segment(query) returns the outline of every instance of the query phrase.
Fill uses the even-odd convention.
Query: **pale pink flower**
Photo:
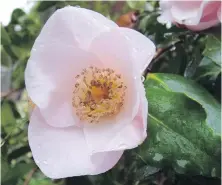
[[[35,162],[46,176],[53,178],[62,178],[71,176],[90,175],[100,174],[112,168],[118,161],[122,155],[124,150],[134,148],[143,142],[146,137],[148,106],[144,88],[141,79],[141,75],[146,66],[148,65],[155,53],[155,46],[150,40],[138,32],[131,29],[118,27],[115,23],[106,18],[100,14],[86,9],[68,6],[55,12],[48,20],[34,44],[27,66],[25,73],[25,81],[28,94],[33,103],[36,105],[31,115],[28,133],[29,142]]]
[[[179,24],[184,26],[191,30],[196,31],[207,29],[220,23],[221,19],[221,1],[202,0],[196,1],[175,1],[161,0],[160,2],[160,6],[162,13],[158,18],[158,22],[164,23],[171,22],[175,24]]]

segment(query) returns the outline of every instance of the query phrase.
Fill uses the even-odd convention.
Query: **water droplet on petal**
[[[46,161],[47,160],[43,161],[43,164],[47,165],[49,163]]]
[[[141,76],[141,81],[144,82],[145,78],[144,76]]]
[[[41,163],[37,160],[35,161],[37,165],[38,164]]]
[[[137,52],[138,50],[135,48],[133,48],[133,52]]]
[[[130,39],[126,34],[125,38],[128,40],[130,40]]]
[[[118,147],[118,149],[123,149],[127,148],[127,145],[125,144],[120,144]]]

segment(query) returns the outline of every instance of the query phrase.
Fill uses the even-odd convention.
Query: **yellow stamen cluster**
[[[92,123],[97,123],[103,118],[110,116],[116,115],[120,110],[122,106],[123,108],[125,93],[127,88],[124,84],[122,76],[120,74],[116,74],[113,70],[109,68],[101,69],[92,66],[83,70],[80,74],[76,76],[76,82],[74,86],[72,103],[75,110],[76,115],[82,120]]]

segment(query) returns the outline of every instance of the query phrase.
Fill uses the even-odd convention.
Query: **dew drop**
[[[47,160],[43,161],[43,164],[47,165],[49,163],[46,161]]]
[[[141,76],[141,81],[144,82],[145,81],[145,77],[143,76]]]
[[[131,39],[127,36],[124,37],[128,40],[129,40]]]
[[[37,165],[38,164],[41,163],[37,160],[35,161]]]
[[[172,36],[172,33],[165,33],[164,35],[164,39],[165,38]]]
[[[128,146],[125,144],[120,144],[118,147],[118,149],[124,149]]]
[[[135,48],[133,48],[133,51],[135,52],[139,51]]]
[[[170,50],[170,51],[174,51],[176,48],[174,45]]]

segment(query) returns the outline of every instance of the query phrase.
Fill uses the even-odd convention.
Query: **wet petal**
[[[114,166],[120,158],[123,152],[122,151],[114,152],[101,153],[94,156],[90,156],[84,137],[82,129],[76,127],[62,128],[55,128],[50,126],[46,124],[40,113],[38,109],[35,109],[32,115],[30,123],[28,132],[29,144],[31,148],[34,160],[43,173],[47,176],[55,179],[68,177],[72,176],[89,175],[93,175],[105,172]]]

